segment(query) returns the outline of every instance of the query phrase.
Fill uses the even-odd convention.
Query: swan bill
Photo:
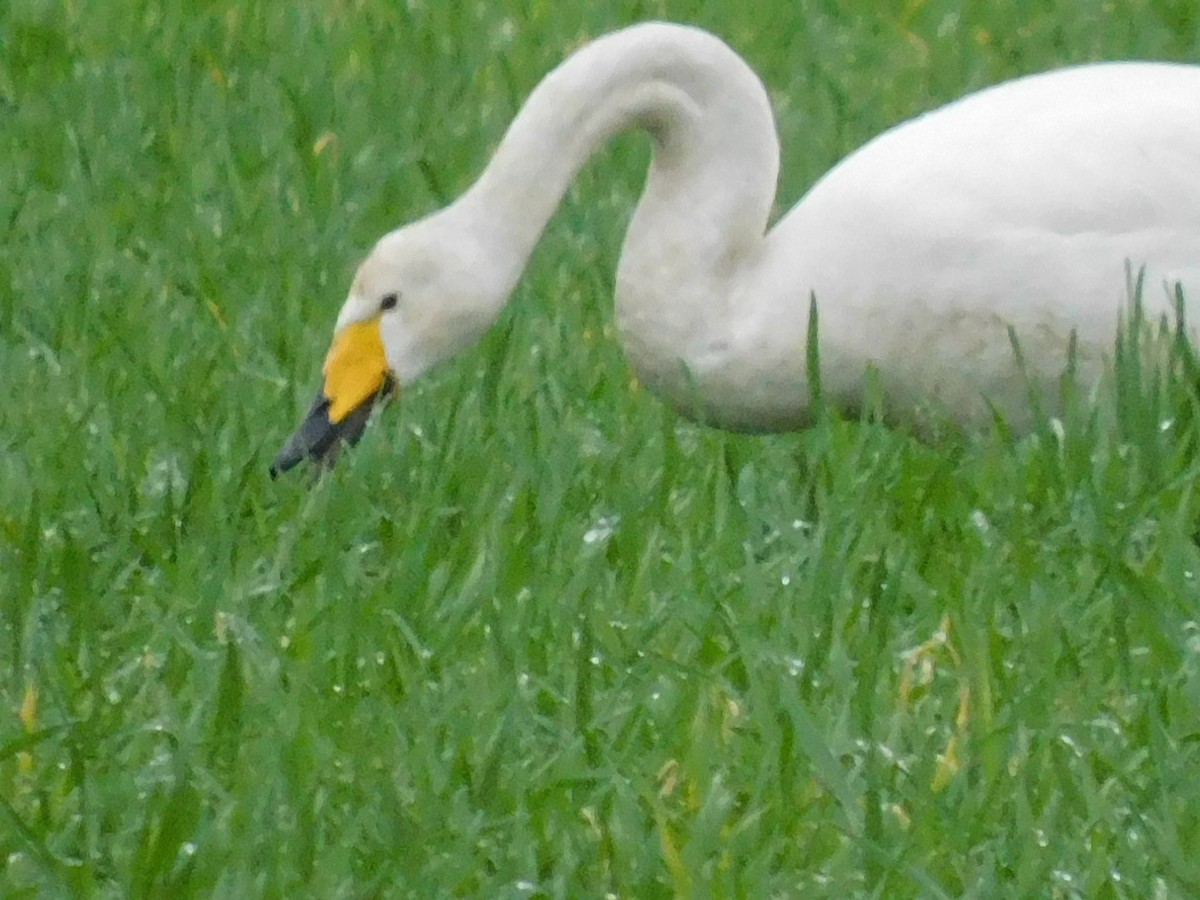
[[[274,478],[294,467],[307,458],[328,467],[334,463],[342,446],[357,444],[376,405],[395,392],[396,383],[388,368],[381,335],[379,317],[368,320],[350,324],[337,332],[323,368],[324,382],[301,425],[286,442],[270,467],[270,474]]]
[[[329,414],[331,403],[323,391],[319,391],[304,420],[297,430],[289,437],[269,468],[270,476],[275,479],[308,458],[325,467],[332,467],[343,445],[353,446],[359,441],[376,406],[396,392],[396,382],[389,376],[377,392],[339,421],[333,421]]]

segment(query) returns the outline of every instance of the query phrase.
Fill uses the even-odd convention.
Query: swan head
[[[489,257],[447,209],[437,215],[389,233],[380,240],[359,267],[348,296],[337,318],[332,342],[323,367],[323,384],[300,427],[287,441],[270,468],[274,477],[308,458],[331,465],[343,444],[356,444],[376,406],[436,364],[476,341],[494,320],[511,287],[511,280],[487,265]]]

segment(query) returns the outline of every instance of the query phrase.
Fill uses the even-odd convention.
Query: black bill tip
[[[319,391],[304,420],[297,430],[289,437],[269,468],[271,478],[276,479],[308,458],[325,468],[332,467],[343,446],[353,446],[360,440],[375,408],[395,391],[395,381],[389,377],[378,390],[337,423],[329,418],[330,401]]]

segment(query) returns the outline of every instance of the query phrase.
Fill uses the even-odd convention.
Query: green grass
[[[809,433],[756,440],[684,423],[634,384],[609,329],[612,271],[648,153],[643,139],[624,137],[580,176],[500,325],[481,347],[413,388],[329,478],[268,481],[267,463],[306,405],[352,267],[379,234],[467,186],[535,80],[582,38],[651,15],[698,22],[725,34],[771,86],[784,142],[784,207],[843,154],[895,121],[982,84],[1069,61],[1132,56],[1197,60],[1200,42],[1194,5],[1166,0],[989,4],[777,2],[770,17],[727,2],[526,3],[12,1],[0,7],[0,823],[0,897],[1190,897],[1200,894],[1200,508],[1196,411],[1185,359],[1158,381],[1127,361],[1094,406],[1078,400],[1030,439],[978,435],[926,445],[877,425],[823,419]]]

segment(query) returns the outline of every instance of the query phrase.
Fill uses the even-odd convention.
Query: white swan
[[[984,90],[889,130],[841,162],[769,231],[767,226],[776,186],[779,144],[767,94],[752,69],[720,39],[695,28],[650,22],[616,32],[584,46],[544,78],[527,100],[479,180],[450,206],[384,236],[361,265],[337,322],[323,387],[308,419],[275,460],[274,472],[358,438],[374,398],[473,343],[497,317],[551,215],[580,166],[615,133],[637,127],[651,134],[655,149],[645,189],[629,225],[616,279],[616,319],[630,360],[642,382],[686,413],[732,429],[779,430],[802,426],[811,407],[805,360],[811,296],[817,299],[823,396],[833,404],[852,409],[861,399],[866,370],[875,368],[890,415],[913,418],[927,404],[968,425],[990,419],[989,402],[1018,429],[1027,423],[1028,380],[1017,370],[1008,329],[1019,337],[1029,377],[1052,397],[1074,330],[1082,378],[1097,378],[1127,295],[1127,266],[1145,271],[1150,312],[1167,307],[1166,282],[1200,297],[1200,67],[1153,63],[1102,63],[1027,77]]]

